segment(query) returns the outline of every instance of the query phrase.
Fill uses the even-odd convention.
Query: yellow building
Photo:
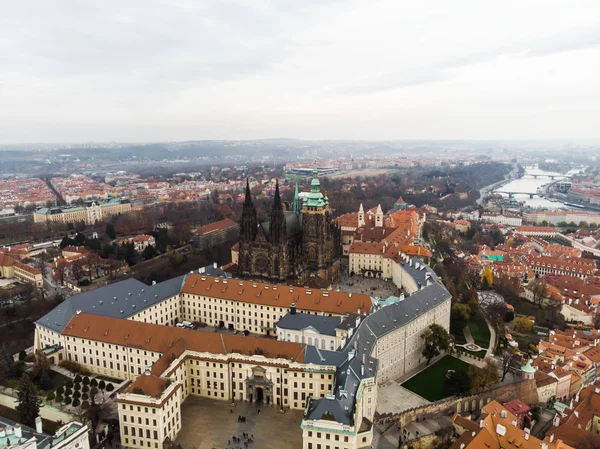
[[[43,288],[43,279],[41,271],[18,261],[6,255],[0,253],[0,276],[7,279],[16,279],[21,282],[29,283],[39,288]]]
[[[43,208],[38,209],[33,213],[35,223],[55,222],[62,223],[72,223],[83,222],[87,224],[93,224],[107,219],[113,216],[131,212],[131,204],[128,200],[114,199],[107,202],[98,204],[94,203],[89,206],[61,207]]]
[[[117,397],[121,431],[126,447],[159,449],[167,436],[174,440],[181,427],[180,405],[191,394],[229,402],[243,401],[264,403],[304,411],[302,423],[304,449],[332,448],[349,449],[368,447],[372,442],[378,383],[400,376],[424,364],[422,332],[434,322],[449,328],[450,296],[429,267],[410,260],[395,264],[391,278],[410,295],[403,300],[380,303],[366,295],[294,287],[210,276],[203,273],[194,273],[149,286],[131,278],[71,297],[36,322],[35,349],[53,347],[54,360],[73,360],[99,375],[132,380],[132,385]],[[290,341],[295,328],[300,329],[307,343],[189,330],[174,326],[185,321],[202,321],[213,326],[248,330],[257,334],[273,334]],[[324,337],[333,333],[336,338],[333,351]],[[281,319],[288,314],[303,317],[291,323]],[[312,328],[316,330],[309,335],[301,329]],[[340,323],[325,323],[333,317]]]

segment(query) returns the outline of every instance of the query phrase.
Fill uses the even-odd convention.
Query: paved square
[[[398,413],[407,409],[420,406],[429,403],[428,401],[418,395],[403,387],[397,382],[393,380],[380,385],[378,389],[378,393],[377,412],[384,414],[385,413]]]
[[[182,418],[182,428],[176,441],[185,449],[244,448],[243,443],[233,444],[232,436],[241,437],[243,432],[254,435],[254,443],[250,444],[248,448],[265,449],[278,449],[282,448],[297,449],[302,449],[302,431],[300,427],[303,412],[286,410],[285,414],[280,414],[277,407],[265,406],[260,407],[254,404],[237,403],[235,407],[230,407],[227,401],[214,400],[190,395],[184,402],[181,408]],[[246,417],[246,423],[238,423],[238,414]],[[232,443],[227,447],[228,440]]]

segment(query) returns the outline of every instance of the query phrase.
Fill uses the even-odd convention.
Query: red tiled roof
[[[369,313],[372,306],[371,298],[365,294],[315,290],[297,287],[293,287],[230,279],[222,279],[208,275],[190,274],[182,287],[182,294],[200,295],[236,301],[288,308],[294,302],[299,310],[309,310],[342,315],[353,312]]]
[[[234,226],[236,226],[236,222],[230,219],[226,219],[211,223],[201,227],[194,232],[197,235],[205,235],[209,233],[228,228]]]

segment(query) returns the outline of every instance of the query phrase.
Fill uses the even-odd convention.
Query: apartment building
[[[584,279],[590,276],[594,276],[597,272],[597,268],[594,259],[576,258],[562,258],[543,256],[537,256],[531,255],[529,258],[529,266],[533,269],[534,273],[541,276],[548,275],[564,275],[575,276]]]
[[[554,237],[560,234],[554,227],[550,226],[521,226],[516,229],[516,232],[526,236],[545,237]]]

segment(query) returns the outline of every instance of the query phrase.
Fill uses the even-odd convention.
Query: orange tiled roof
[[[309,310],[342,315],[353,312],[369,313],[372,305],[370,297],[365,294],[355,294],[342,292],[314,290],[298,287],[292,287],[232,279],[226,280],[207,275],[189,274],[182,288],[182,293],[187,294],[207,296],[235,301],[287,308],[294,302],[299,310]]]
[[[257,349],[266,357],[293,359],[302,364],[304,360],[304,352],[306,345],[297,343],[281,341],[271,339],[247,337],[235,335],[196,331],[167,326],[83,313],[73,316],[63,331],[62,335],[130,347],[160,353],[168,352],[179,341],[184,340],[185,348],[192,351],[219,354],[238,353],[246,355],[254,354]]]
[[[156,398],[161,396],[163,391],[167,388],[169,381],[154,375],[148,375],[144,374],[137,377],[137,378],[123,393],[129,393],[142,394]],[[141,393],[137,392],[141,389]]]
[[[238,223],[230,219],[226,219],[211,223],[201,227],[193,233],[199,235],[203,235],[220,230],[234,226]]]

